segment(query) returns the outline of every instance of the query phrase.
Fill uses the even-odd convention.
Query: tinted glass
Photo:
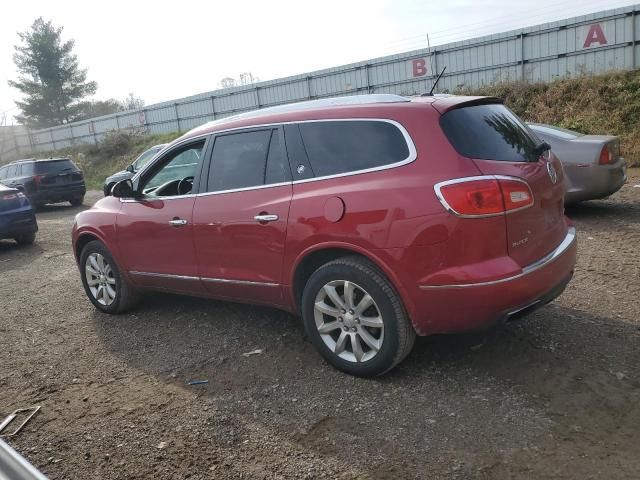
[[[261,130],[220,136],[216,138],[213,150],[211,167],[209,172],[208,191],[219,191],[263,185],[265,177],[266,163],[272,131],[268,130]]]
[[[75,171],[79,169],[71,160],[67,159],[60,159],[62,160],[47,161],[41,162],[43,161],[35,162],[33,163],[34,173],[39,174],[44,174],[57,173],[65,171]]]
[[[279,130],[273,130],[270,143],[265,176],[265,184],[270,184],[284,182],[290,180],[290,170],[287,159],[284,154],[283,147]]]
[[[2,167],[4,168],[0,168],[0,179],[2,179],[6,178],[6,174],[8,169],[6,168],[8,167]]]
[[[185,194],[185,192],[178,192],[176,188],[179,180],[188,179],[196,174],[198,166],[201,160],[204,146],[204,141],[171,152],[161,160],[162,166],[151,175],[144,185],[143,190],[145,194],[159,196],[168,196],[172,195]],[[176,185],[169,185],[165,191],[164,187],[161,192],[154,192],[154,188],[169,184],[174,181]]]
[[[462,155],[470,158],[517,162],[528,161],[537,161],[538,155],[534,152],[539,141],[535,136],[516,115],[503,105],[497,104],[463,107],[452,110],[444,114],[441,119],[441,127],[455,149]]]
[[[405,160],[409,157],[409,150],[405,139],[401,131],[394,125],[386,122],[374,121],[330,121],[301,123],[299,127],[309,160],[316,176],[324,176],[378,167],[395,163]]]

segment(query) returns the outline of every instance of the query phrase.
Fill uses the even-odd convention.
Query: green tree
[[[9,81],[9,85],[19,90],[23,95],[23,100],[15,102],[23,114],[16,117],[20,122],[36,127],[59,125],[73,121],[82,109],[81,99],[95,93],[97,86],[96,82],[87,81],[87,70],[80,68],[76,55],[72,53],[74,45],[74,40],[62,41],[62,27],[55,27],[50,20],[46,22],[39,17],[26,32],[18,33],[20,44],[15,46],[13,59],[20,75],[16,81]]]

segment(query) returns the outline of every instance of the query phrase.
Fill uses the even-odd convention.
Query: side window
[[[8,169],[8,167],[3,167],[1,168],[0,169],[0,180],[6,178],[6,174]]]
[[[282,144],[281,135],[279,130],[273,130],[272,133],[267,160],[264,183],[267,185],[270,184],[285,182],[291,180],[290,169]]]
[[[209,171],[208,190],[213,192],[264,185],[267,167],[267,157],[270,153],[270,145],[272,133],[272,129],[227,134],[216,137],[213,149],[211,166]],[[273,175],[277,175],[277,167],[274,154],[274,171]]]
[[[190,193],[193,185],[193,178],[197,171],[203,156],[204,140],[196,143],[171,151],[160,162],[158,167],[153,169],[151,174],[143,180],[142,189],[145,195],[154,196],[161,196],[184,195]]]
[[[299,127],[308,158],[316,176],[324,176],[373,168],[387,165],[406,160],[409,156],[409,150],[406,139],[400,130],[394,125],[388,122],[365,120],[341,121],[311,122],[300,123]]]

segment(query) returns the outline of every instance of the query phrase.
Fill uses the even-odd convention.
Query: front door
[[[193,237],[193,221],[194,191],[197,187],[205,143],[204,139],[173,148],[141,174],[136,190],[142,193],[141,199],[122,199],[122,207],[117,219],[117,229],[119,249],[130,276],[137,285],[179,292],[200,294],[203,290],[198,277]]]
[[[289,209],[292,193],[290,171],[284,150],[281,130],[277,128],[262,128],[216,136],[207,176],[206,187],[196,200],[193,213],[194,235],[200,277],[209,293],[220,298],[271,304],[282,304],[282,267]]]

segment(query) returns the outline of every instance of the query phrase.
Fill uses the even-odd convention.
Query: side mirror
[[[135,173],[135,170],[133,164],[131,164],[126,167],[126,171],[127,171],[131,173]]]
[[[132,181],[130,179],[126,179],[119,182],[114,185],[111,192],[112,196],[119,198],[134,198],[135,194]]]

